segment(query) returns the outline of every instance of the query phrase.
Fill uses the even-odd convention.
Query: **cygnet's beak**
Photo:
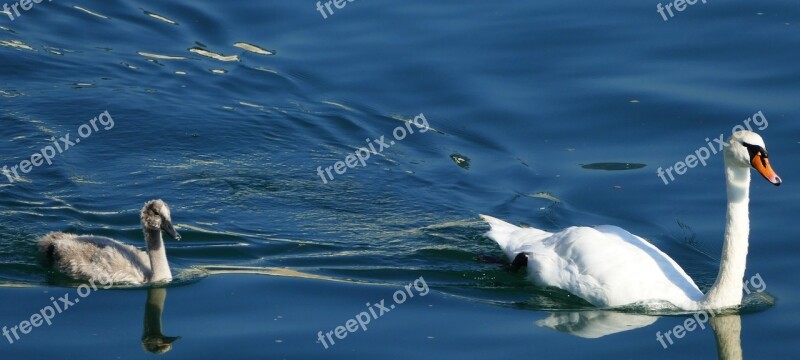
[[[770,165],[768,158],[761,153],[763,152],[759,152],[752,156],[751,163],[752,167],[758,171],[765,179],[776,186],[780,186],[782,182],[781,178],[775,172]]]
[[[165,232],[171,237],[177,241],[181,241],[181,236],[178,234],[170,220],[164,219],[163,218],[161,225],[161,229]]]
[[[177,337],[161,336],[160,337],[148,338],[143,339],[142,344],[147,351],[156,354],[164,354],[170,351],[173,347],[173,343],[182,338],[179,336]]]

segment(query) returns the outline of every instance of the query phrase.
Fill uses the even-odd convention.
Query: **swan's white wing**
[[[613,307],[651,300],[667,301],[681,308],[690,307],[692,303],[702,300],[702,293],[687,274],[671,258],[643,239],[615,226],[599,226],[594,228],[588,227],[571,227],[540,241],[528,243],[525,249],[529,259],[528,265],[529,275],[536,283],[561,288],[584,299],[597,306],[606,307]]]
[[[650,300],[667,301],[680,308],[691,308],[704,297],[702,293],[687,274],[671,258],[643,239],[615,226],[581,227],[571,227],[557,233],[551,233],[531,228],[521,228],[492,217],[481,215],[491,226],[488,236],[497,242],[511,260],[519,253],[527,253],[529,276],[537,285],[558,287],[580,297],[596,306],[603,307],[621,306]]]

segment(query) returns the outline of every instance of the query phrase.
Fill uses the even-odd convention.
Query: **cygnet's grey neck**
[[[151,269],[150,282],[170,281],[173,278],[167,260],[165,248],[163,242],[161,230],[145,229],[145,235],[148,255],[150,259]]]
[[[144,331],[142,339],[158,338],[163,337],[162,330],[162,315],[166,294],[166,289],[162,288],[153,288],[148,290],[147,302],[146,303],[144,321]]]

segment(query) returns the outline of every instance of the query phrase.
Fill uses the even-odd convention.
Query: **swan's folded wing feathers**
[[[535,269],[535,282],[563,289],[581,297],[593,304],[600,307],[624,305],[653,298],[678,301],[687,298],[696,298],[702,295],[688,276],[675,262],[643,239],[617,227],[570,227],[543,241],[537,242],[540,246],[529,254],[529,269]]]

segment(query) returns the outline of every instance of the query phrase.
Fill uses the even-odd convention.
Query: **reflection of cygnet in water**
[[[652,316],[632,314],[609,311],[581,311],[579,312],[554,312],[547,318],[537,321],[536,325],[580,337],[593,339],[620,332],[631,330],[650,325],[656,321],[658,317]]]
[[[142,345],[146,351],[156,354],[164,354],[172,349],[172,344],[181,337],[173,337],[162,335],[162,316],[166,295],[166,288],[152,288],[148,290],[147,301],[145,305],[144,325],[144,329],[142,337]]]

